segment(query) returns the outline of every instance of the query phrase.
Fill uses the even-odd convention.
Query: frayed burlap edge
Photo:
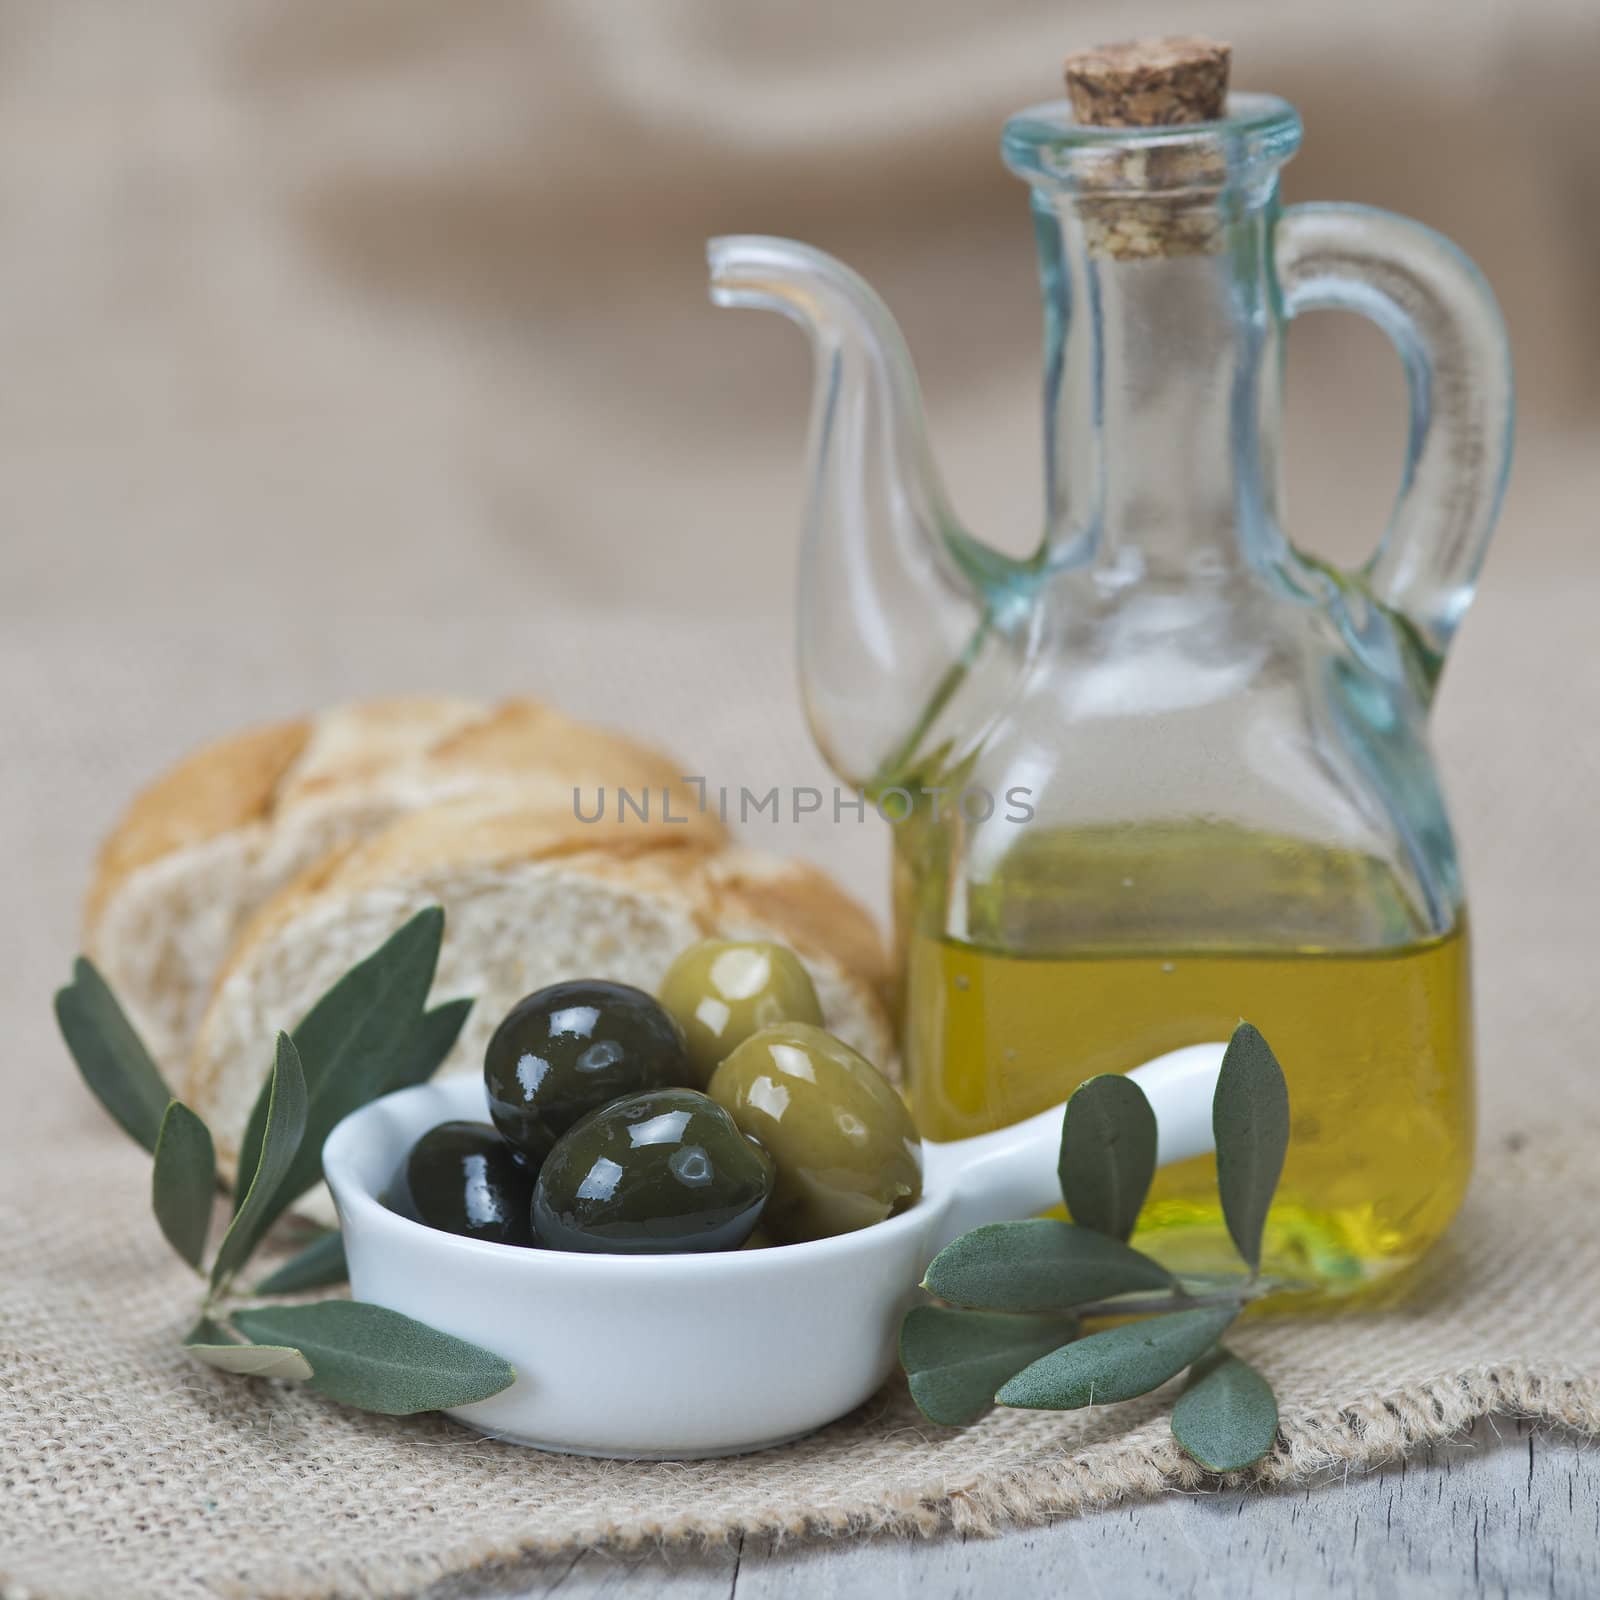
[[[1514,1365],[1490,1365],[1401,1390],[1375,1391],[1344,1404],[1307,1408],[1283,1422],[1274,1454],[1248,1472],[1223,1475],[1208,1473],[1185,1455],[1170,1436],[1108,1460],[1102,1445],[1091,1460],[1072,1454],[1055,1463],[1033,1463],[937,1498],[888,1495],[854,1515],[795,1519],[749,1517],[730,1524],[695,1516],[659,1526],[610,1529],[594,1543],[625,1552],[682,1544],[707,1550],[742,1537],[770,1538],[777,1543],[806,1538],[885,1535],[931,1538],[946,1532],[983,1537],[1161,1493],[1243,1486],[1270,1488],[1296,1483],[1334,1467],[1373,1467],[1431,1442],[1445,1441],[1491,1413],[1523,1417],[1600,1435],[1600,1378],[1551,1378]],[[414,1559],[369,1587],[372,1596],[400,1594],[462,1573],[573,1548],[571,1542],[531,1539],[478,1548],[465,1563]],[[274,1591],[266,1600],[329,1600],[330,1591],[299,1587]]]
[[[1283,1419],[1276,1449],[1263,1463],[1243,1473],[1209,1474],[1184,1455],[1169,1435],[1128,1445],[1108,1459],[1103,1443],[1092,1452],[1007,1470],[938,1497],[888,1495],[856,1514],[795,1518],[755,1514],[729,1520],[695,1515],[656,1524],[614,1525],[583,1544],[569,1539],[486,1541],[449,1557],[403,1556],[364,1576],[359,1588],[310,1584],[251,1591],[266,1600],[333,1600],[340,1596],[386,1597],[404,1594],[468,1573],[579,1548],[603,1548],[632,1553],[675,1547],[707,1551],[742,1538],[767,1538],[778,1546],[794,1540],[878,1535],[930,1538],[946,1533],[986,1537],[1135,1499],[1232,1487],[1271,1489],[1305,1481],[1333,1468],[1367,1469],[1460,1434],[1488,1415],[1516,1416],[1600,1437],[1600,1377],[1542,1374],[1519,1364],[1489,1364],[1401,1389],[1371,1391],[1345,1403],[1299,1408]],[[0,1600],[55,1600],[42,1592],[0,1579]]]

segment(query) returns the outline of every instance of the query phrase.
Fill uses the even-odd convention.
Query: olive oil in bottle
[[[1085,829],[1034,838],[982,892],[966,888],[968,938],[940,933],[949,893],[922,871],[915,891],[903,874],[900,903],[908,1090],[923,1135],[948,1140],[1006,1125],[1062,1101],[1088,1076],[1125,1070],[1178,1046],[1226,1038],[1241,1017],[1255,1023],[1271,1044],[1287,1075],[1293,1116],[1289,1154],[1266,1234],[1263,1273],[1337,1294],[1365,1286],[1413,1262],[1441,1234],[1460,1204],[1470,1171],[1474,1123],[1468,942],[1464,924],[1436,935],[1408,933],[1401,898],[1377,861],[1230,829],[1154,832]],[[1204,1272],[1237,1267],[1218,1205],[1211,1155],[1159,1170],[1134,1241],[1179,1271]],[[1313,937],[1348,925],[1349,949]],[[1229,928],[1257,930],[1251,938],[1232,938]]]

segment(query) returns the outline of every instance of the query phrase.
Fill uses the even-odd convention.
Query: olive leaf
[[[304,1381],[312,1376],[312,1368],[299,1351],[283,1346],[248,1345],[238,1339],[231,1330],[203,1315],[185,1337],[183,1346],[197,1359],[217,1369],[248,1376],[273,1377]]]
[[[249,1256],[277,1214],[276,1198],[303,1142],[306,1125],[307,1093],[300,1057],[290,1036],[280,1032],[267,1091],[268,1103],[261,1154],[242,1201],[232,1219],[214,1260],[211,1278],[213,1290],[224,1285]]]
[[[1238,1313],[1238,1305],[1180,1311],[1121,1324],[1070,1344],[1037,1360],[1005,1384],[996,1395],[997,1404],[1034,1409],[1075,1409],[1093,1404],[1123,1401],[1150,1392],[1205,1354]]]
[[[444,929],[444,912],[436,905],[418,913],[371,955],[352,968],[321,997],[292,1032],[306,1077],[307,1103],[305,1137],[268,1207],[262,1231],[297,1199],[322,1179],[321,1152],[326,1137],[344,1116],[389,1090],[426,1079],[452,1048],[472,1002],[457,1000],[426,1014],[423,1010],[433,980]],[[260,1155],[271,1085],[264,1086],[253,1109],[241,1145],[236,1201],[239,1206]]]
[[[387,1093],[428,1081],[453,1048],[475,1003],[470,997],[444,1003],[422,1014],[413,1031],[407,1050],[395,1059],[393,1069],[387,1076],[380,1093]]]
[[[927,1271],[923,1287],[938,1298],[965,1307],[1001,1311],[1062,1310],[1142,1290],[1171,1291],[1177,1286],[1171,1274],[1158,1263],[1120,1241],[1073,1224],[1048,1218],[986,1224],[959,1237],[936,1256]]]
[[[213,1320],[210,1316],[202,1314],[183,1339],[185,1345],[217,1345],[240,1342],[227,1327]]]
[[[899,1353],[914,1401],[929,1420],[949,1427],[970,1422],[993,1405],[996,1390],[1024,1367],[1076,1336],[1079,1324],[1069,1314],[1026,1315],[917,1305],[907,1313],[900,1332]]]
[[[196,1359],[212,1367],[239,1375],[266,1378],[276,1378],[305,1382],[313,1379],[313,1368],[300,1351],[291,1347],[227,1342],[212,1344],[186,1342],[185,1349]]]
[[[303,1353],[315,1371],[308,1385],[335,1400],[369,1411],[395,1415],[457,1407],[495,1395],[515,1381],[515,1372],[501,1357],[386,1308],[358,1301],[332,1300],[302,1305],[258,1308],[234,1313],[233,1324],[250,1339],[287,1346]]]
[[[1133,1080],[1113,1073],[1086,1080],[1069,1098],[1064,1119],[1058,1172],[1063,1198],[1075,1223],[1124,1241],[1131,1237],[1156,1169],[1156,1117],[1143,1091]]]
[[[1290,1130],[1287,1086],[1281,1068],[1266,1041],[1253,1025],[1242,1021],[1232,1034],[1220,1068],[1213,1100],[1213,1125],[1219,1197],[1227,1228],[1238,1252],[1254,1274],[1259,1270],[1263,1229],[1284,1163]]]
[[[1276,1445],[1279,1412],[1271,1386],[1253,1367],[1220,1346],[1195,1364],[1171,1415],[1171,1429],[1182,1449],[1202,1466],[1217,1472],[1235,1471],[1256,1463]]]
[[[323,1234],[253,1286],[252,1293],[260,1295],[288,1294],[341,1283],[347,1280],[348,1272],[342,1235],[337,1229]]]
[[[159,1129],[152,1172],[152,1207],[165,1238],[186,1262],[199,1269],[210,1227],[216,1184],[216,1166],[212,1138],[203,1120],[179,1100],[170,1101]]]
[[[79,956],[74,965],[73,981],[56,994],[54,1004],[59,1029],[86,1085],[115,1120],[139,1143],[154,1153],[171,1094],[141,1039],[97,969],[87,958]]]

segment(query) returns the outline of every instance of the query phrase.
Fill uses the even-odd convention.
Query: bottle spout
[[[850,422],[870,423],[883,437],[865,441],[892,446],[892,456],[880,466],[897,474],[930,516],[954,526],[928,447],[919,385],[903,336],[883,300],[857,273],[826,253],[792,240],[746,234],[712,239],[708,244],[711,298],[718,307],[775,310],[807,331],[817,360],[818,399],[830,402],[822,433],[811,440],[817,455],[823,455]],[[840,410],[839,401],[849,401],[866,409]]]
[[[840,337],[874,347],[879,358],[887,364],[883,377],[909,385],[909,392],[898,397],[921,409],[916,380],[900,331],[886,305],[865,280],[842,262],[820,250],[797,241],[772,236],[738,235],[710,239],[707,246],[711,298],[717,306],[774,310],[784,313],[817,338]]]
[[[762,235],[736,235],[711,238],[707,244],[711,299],[718,307],[774,310],[786,315],[809,330],[820,325],[828,315],[812,311],[811,298],[826,298],[830,280],[835,276],[866,288],[858,276],[823,252],[796,241]],[[836,316],[843,306],[831,309]]]
[[[854,784],[892,781],[943,722],[975,652],[991,629],[995,599],[1014,583],[1014,564],[969,537],[952,514],[929,448],[918,381],[900,330],[880,298],[857,274],[827,254],[794,241],[762,236],[733,236],[710,241],[711,298],[719,306],[776,310],[807,330],[815,361],[808,509],[801,553],[799,639],[802,690],[814,735],[834,769]]]

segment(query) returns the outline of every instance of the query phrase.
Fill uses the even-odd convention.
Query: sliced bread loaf
[[[676,831],[713,842],[724,836],[714,818],[694,808],[672,760],[623,737],[572,720],[541,704],[521,699],[497,706],[446,697],[409,697],[356,704],[235,735],[203,748],[163,775],[135,799],[102,848],[86,909],[85,947],[122,999],[159,1062],[177,1064],[187,1053],[224,958],[244,924],[271,896],[329,852],[360,839],[408,812],[459,797],[489,797],[559,821],[573,817],[575,786],[592,808],[596,787],[677,791],[674,810],[690,820]]]

